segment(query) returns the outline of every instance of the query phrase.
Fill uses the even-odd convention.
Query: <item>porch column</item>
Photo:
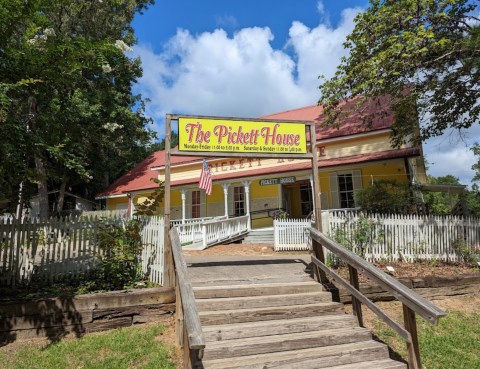
[[[133,201],[133,197],[132,193],[127,193],[128,202],[127,213],[128,217],[131,218],[132,218],[133,214],[133,206],[134,208]]]
[[[229,184],[225,183],[221,186],[223,187],[224,195],[224,200],[225,212],[225,216],[228,220],[228,192]]]
[[[249,192],[250,181],[245,181],[243,182],[245,195],[246,209],[246,215],[250,216],[249,217],[248,228],[249,231],[251,227],[250,214],[250,190]]]
[[[181,191],[182,209],[182,224],[185,224],[186,212],[186,194],[187,190],[186,189],[182,189]]]

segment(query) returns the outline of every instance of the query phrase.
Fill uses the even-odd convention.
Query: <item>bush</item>
[[[382,239],[383,235],[383,231],[381,228],[381,222],[377,220],[371,219],[361,214],[357,219],[349,217],[345,220],[344,224],[334,230],[333,238],[334,240],[363,258],[365,258],[365,254],[369,252],[375,243]],[[327,263],[329,266],[338,267],[346,265],[341,259],[332,254],[328,254],[332,256],[327,257]]]
[[[411,214],[413,210],[415,210],[417,203],[410,184],[406,183],[399,183],[394,180],[382,179],[373,182],[372,186],[360,190],[355,193],[355,203],[363,211],[368,213],[389,214]]]
[[[113,290],[122,289],[134,286],[136,283],[145,279],[141,266],[141,253],[144,247],[141,237],[141,221],[136,219],[134,220],[124,221],[120,224],[111,223],[104,221],[100,224],[98,236],[98,245],[102,252],[97,255],[99,262],[98,268],[93,272],[95,277],[91,284],[90,289],[101,290]]]

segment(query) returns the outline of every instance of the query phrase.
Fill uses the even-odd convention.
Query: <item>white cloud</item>
[[[359,9],[347,9],[342,12],[342,19],[337,28],[332,28],[325,24],[321,24],[315,28],[310,29],[300,22],[293,22],[289,32],[290,37],[289,41],[289,45],[293,47],[297,60],[298,82],[299,86],[304,90],[315,94],[317,101],[319,97],[318,87],[319,83],[318,76],[322,75],[328,78],[334,75],[338,64],[342,56],[347,54],[343,46],[346,37],[353,29],[355,15],[359,12]]]
[[[448,129],[442,136],[432,138],[426,141],[423,146],[425,156],[429,164],[428,174],[435,176],[435,177],[448,175],[450,174],[458,178],[462,184],[470,185],[475,172],[470,168],[477,160],[470,148],[475,142],[479,141],[480,133],[480,125],[476,125],[467,130],[463,130],[460,134],[457,130]]]
[[[289,38],[284,49],[274,49],[271,44],[274,36],[269,28],[243,28],[230,37],[222,28],[194,36],[188,30],[178,30],[175,36],[165,45],[162,52],[156,53],[147,45],[139,45],[134,48],[135,54],[141,57],[144,75],[139,81],[138,88],[142,95],[150,99],[147,113],[156,120],[161,132],[164,115],[170,113],[254,117],[317,103],[318,97],[319,75],[332,76],[340,59],[344,54],[342,45],[346,36],[353,28],[353,18],[359,9],[346,9],[342,14],[342,20],[335,29],[322,22],[315,28],[311,29],[299,22],[293,22],[289,32]]]

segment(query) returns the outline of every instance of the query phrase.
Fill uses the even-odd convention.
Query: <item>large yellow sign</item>
[[[186,151],[236,152],[298,154],[306,153],[306,138],[305,125],[298,123],[290,123],[255,121],[247,121],[220,119],[210,119],[190,117],[180,117],[178,122],[179,130],[179,151]]]

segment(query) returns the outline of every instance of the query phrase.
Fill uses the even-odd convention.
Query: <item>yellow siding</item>
[[[209,195],[207,195],[207,203],[223,202],[224,200],[224,194],[223,187],[220,185],[214,184],[212,188],[212,193]]]
[[[398,182],[408,182],[408,178],[406,174],[405,167],[403,160],[398,160],[377,164],[373,164],[362,168],[362,182],[364,187],[370,186],[373,180],[385,179],[394,180]]]
[[[171,205],[172,207],[177,206],[181,206],[182,204],[181,194],[181,190],[177,189],[172,189],[171,192],[171,199],[170,197]]]
[[[126,204],[128,207],[128,200],[127,196],[123,196],[125,197],[120,197],[110,198],[106,199],[106,206],[107,210],[116,210],[118,205]]]

